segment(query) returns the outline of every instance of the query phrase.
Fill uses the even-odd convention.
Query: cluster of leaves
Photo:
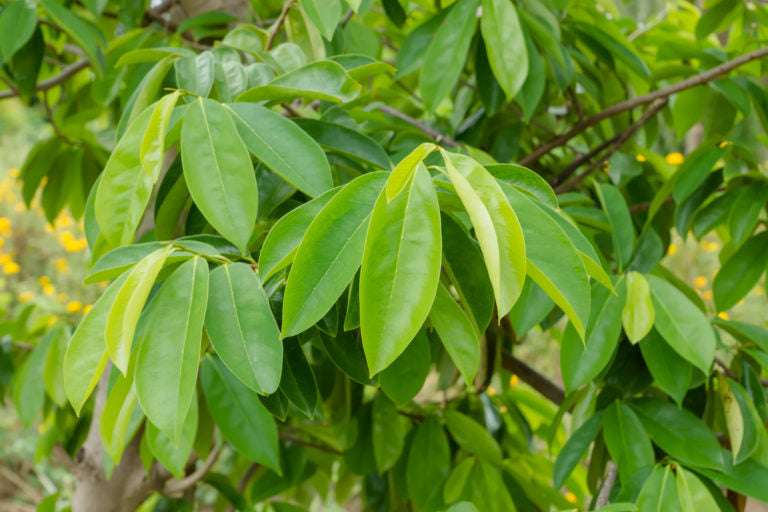
[[[27,203],[41,187],[42,206],[51,220],[65,207],[83,220],[93,265],[85,283],[112,282],[70,337],[46,336],[24,360],[15,390],[36,379],[47,361],[61,362],[45,402],[27,405],[27,419],[43,409],[52,424],[46,450],[58,442],[72,455],[84,443],[92,415],[105,451],[103,466],[109,476],[131,446],[138,449],[149,479],[158,463],[178,480],[161,488],[178,494],[192,452],[202,461],[198,476],[240,509],[279,494],[305,504],[299,489],[311,484],[342,504],[362,481],[362,499],[370,510],[541,510],[607,506],[605,510],[733,510],[745,496],[768,502],[768,405],[761,375],[768,370],[768,329],[710,316],[698,295],[661,264],[673,229],[682,237],[716,232],[725,244],[713,290],[718,311],[734,306],[762,278],[767,238],[761,217],[768,195],[768,182],[757,164],[758,147],[736,141],[768,125],[768,96],[762,82],[768,7],[723,0],[702,13],[683,2],[653,24],[640,27],[608,1],[460,0],[452,3],[372,1],[329,1],[269,2],[250,24],[221,12],[202,13],[178,23],[140,2],[61,4],[53,0],[13,0],[0,11],[0,49],[8,95],[42,103],[56,134],[33,148],[20,174]],[[537,325],[560,339],[563,393],[510,353]],[[703,141],[678,164],[659,156],[666,139],[683,136],[699,124]],[[507,384],[512,370],[557,404],[556,410],[532,391]],[[234,463],[209,472],[222,449]],[[103,145],[113,129],[113,149]],[[103,402],[92,399],[98,384]]]

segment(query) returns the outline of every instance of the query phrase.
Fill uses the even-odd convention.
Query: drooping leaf
[[[433,494],[441,496],[441,485],[450,468],[450,448],[443,428],[434,417],[430,417],[418,426],[412,439],[408,456],[406,474],[409,495],[417,506],[421,506],[428,502]]]
[[[145,170],[149,173],[152,178],[153,182],[157,182],[161,172],[165,150],[165,136],[170,120],[172,111],[175,106],[180,95],[180,90],[165,96],[157,102],[152,113],[149,123],[141,141],[140,152],[140,158]]]
[[[726,310],[737,304],[757,283],[764,271],[764,267],[755,263],[768,252],[768,233],[763,232],[748,240],[722,264],[713,281],[712,288],[714,298],[718,311]]]
[[[634,473],[644,468],[652,467],[655,461],[655,457],[651,443],[641,423],[631,408],[621,402],[617,401],[605,409],[603,416],[603,436],[609,452],[616,463],[620,477],[622,482],[627,482]]]
[[[560,488],[576,466],[596,437],[602,426],[602,411],[591,417],[586,421],[571,435],[566,443],[560,451],[554,464],[553,477],[554,488]]]
[[[691,383],[692,377],[692,365],[675,352],[661,337],[656,330],[651,330],[639,343],[643,358],[651,374],[660,387],[665,391],[680,405]]]
[[[488,59],[495,76],[509,99],[515,97],[528,76],[528,55],[524,35],[516,9],[513,3],[507,0],[483,0],[482,5],[481,30],[488,53]]]
[[[30,4],[25,0],[14,0],[7,4],[0,15],[0,56],[4,62],[10,61],[14,54],[31,38],[37,24],[36,10],[34,4]]]
[[[194,443],[198,425],[198,404],[196,398],[191,401],[189,409],[184,419],[180,437],[178,442],[173,442],[170,437],[160,430],[152,423],[147,423],[145,434],[149,448],[157,460],[177,478],[183,478],[187,462]]]
[[[498,465],[502,463],[503,455],[501,449],[496,441],[489,433],[486,428],[471,418],[455,410],[447,410],[445,414],[447,428],[455,442],[464,450],[477,456],[482,460]]]
[[[632,343],[636,343],[645,337],[653,326],[655,317],[649,286],[647,281],[643,275],[637,272],[632,271],[627,274],[627,298],[622,315],[622,323],[628,338]]]
[[[406,430],[404,420],[398,413],[396,404],[380,392],[373,401],[371,417],[373,430],[372,438],[376,467],[381,474],[393,467],[399,458],[404,446]]]
[[[429,373],[431,365],[431,355],[429,341],[423,328],[415,337],[401,355],[389,366],[381,372],[379,381],[383,392],[399,405],[412,400],[422,388]]]

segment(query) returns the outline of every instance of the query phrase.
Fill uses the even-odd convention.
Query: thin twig
[[[172,481],[166,484],[163,491],[164,494],[175,494],[183,492],[196,484],[205,477],[217,460],[221,452],[221,447],[217,444],[202,465],[192,473],[180,480],[176,481]]]
[[[287,434],[281,433],[279,436],[280,439],[292,442],[301,445],[319,450],[328,453],[336,455],[342,455],[342,452],[331,447],[315,443],[294,437]]]
[[[289,0],[283,7],[281,12],[274,24],[274,27],[268,38],[267,42],[264,48],[264,51],[268,51],[270,50],[275,39],[288,13],[294,2],[294,0]]]
[[[524,362],[503,350],[501,354],[502,358],[501,363],[502,368],[518,376],[524,382],[525,382],[552,402],[559,406],[565,400],[565,393],[561,388],[537,371]]]
[[[595,504],[595,509],[598,509],[608,505],[610,497],[610,493],[614,485],[617,475],[617,468],[614,461],[609,461],[607,471],[599,494]]]
[[[35,90],[38,91],[44,91],[61,84],[81,70],[89,66],[90,64],[88,60],[82,59],[62,69],[60,73],[50,78],[37,83]],[[8,90],[10,91],[0,91],[0,100],[18,96],[20,91]]]
[[[42,101],[47,119],[51,125],[53,129],[56,136],[60,139],[68,144],[72,144],[71,140],[63,134],[60,129],[54,118],[52,110],[48,101],[47,90],[43,91],[43,101]]]
[[[439,144],[443,144],[449,147],[458,147],[460,144],[448,136],[440,133],[427,125],[387,105],[380,105],[377,109],[382,112],[396,117],[408,123],[417,128],[431,137]]]
[[[568,179],[580,166],[586,163],[601,152],[607,147],[616,142],[621,135],[620,133],[605,141],[587,153],[576,157],[570,164],[551,180],[550,185],[556,186]]]
[[[542,144],[529,154],[519,161],[520,165],[529,165],[539,160],[542,156],[563,145],[581,133],[605,119],[646,104],[652,103],[656,100],[667,98],[671,95],[684,90],[708,83],[737,68],[754,60],[768,55],[768,46],[767,46],[728,61],[709,70],[676,83],[668,87],[617,103],[578,123],[569,131]]]
[[[720,366],[723,371],[725,375],[733,380],[738,380],[737,376],[732,372],[730,368],[726,365],[724,361],[718,357],[715,358],[715,363],[719,366]]]

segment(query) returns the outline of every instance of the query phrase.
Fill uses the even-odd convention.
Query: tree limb
[[[565,392],[558,386],[536,370],[507,352],[503,351],[501,353],[502,358],[501,363],[502,368],[514,374],[556,405],[561,405],[565,398]]]
[[[280,432],[279,437],[280,439],[292,442],[301,445],[319,450],[328,453],[335,455],[340,455],[344,454],[340,451],[328,446],[322,445],[294,437]]]
[[[612,489],[617,476],[617,468],[614,461],[609,461],[607,471],[599,494],[595,504],[595,509],[598,509],[607,505],[608,505],[610,497],[610,492]]]
[[[269,51],[288,13],[294,2],[294,0],[289,0],[283,7],[279,16],[275,22],[274,27],[272,31],[269,36],[264,48],[264,51]]]
[[[215,445],[205,462],[196,470],[181,480],[168,482],[163,489],[163,493],[168,495],[181,493],[193,486],[205,477],[217,460],[221,452],[221,446]]]
[[[448,136],[440,133],[427,125],[411,117],[404,113],[399,111],[388,105],[380,105],[377,109],[382,112],[398,118],[412,125],[428,135],[435,140],[436,143],[445,145],[449,147],[458,147],[460,144]]]
[[[676,83],[668,87],[617,103],[578,123],[569,131],[541,145],[519,161],[520,165],[529,165],[539,160],[542,156],[563,145],[587,129],[608,118],[643,105],[654,102],[655,100],[667,98],[671,95],[684,90],[708,83],[733,70],[756,59],[768,56],[768,47],[764,47],[726,62],[702,73]]]
[[[61,84],[78,72],[90,65],[89,61],[85,59],[82,59],[62,69],[60,73],[36,84],[35,91],[44,91]],[[7,91],[0,91],[0,100],[9,98],[19,96],[20,92],[13,90]]]

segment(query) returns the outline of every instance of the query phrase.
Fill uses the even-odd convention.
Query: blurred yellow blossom
[[[55,262],[55,266],[56,270],[60,273],[66,273],[69,269],[67,260],[64,258],[58,258]]]
[[[72,222],[70,217],[66,213],[62,212],[55,220],[54,225],[57,228],[65,228],[71,225]]]
[[[14,206],[15,211],[19,212],[23,212],[26,210],[26,206],[24,202],[18,201],[20,202],[16,202]]]
[[[720,244],[717,242],[711,242],[706,240],[702,240],[701,245],[702,249],[708,252],[717,252],[720,248]]]
[[[79,301],[72,301],[67,304],[66,308],[67,312],[71,313],[75,313],[80,311],[84,308],[83,307],[82,303]]]
[[[2,238],[0,238],[0,247],[3,247],[5,244],[5,240]]]
[[[728,320],[729,318],[729,316],[727,312],[721,312],[716,315],[720,318],[724,320]]]
[[[503,404],[502,403],[499,407],[499,412],[501,412],[503,414],[507,413],[508,411],[507,407]]]
[[[510,378],[510,387],[513,387],[517,385],[519,381],[519,379],[517,375],[513,374]]]
[[[731,144],[729,141],[722,141],[719,145],[720,148],[723,148]]]
[[[0,265],[3,265],[11,262],[12,260],[12,256],[9,254],[0,254]]]
[[[708,279],[704,276],[699,275],[701,276],[697,276],[694,280],[694,285],[698,288],[702,288],[707,285],[708,281]]]
[[[681,153],[677,152],[674,152],[669,154],[665,157],[665,159],[669,164],[674,165],[678,165],[684,162],[684,157]]]
[[[711,290],[707,290],[702,293],[702,299],[707,300],[712,300],[713,296],[713,292]]]
[[[575,495],[571,492],[567,492],[565,495],[565,499],[571,503],[575,504],[576,502],[577,504],[577,499]]]
[[[20,271],[20,267],[18,263],[11,261],[4,264],[3,265],[3,270],[6,275],[16,274]]]
[[[44,286],[43,284],[43,290],[44,294],[50,296],[55,295],[56,291],[53,285],[49,284],[45,284]]]
[[[89,305],[84,306],[83,311],[84,314],[86,314],[91,310],[93,306],[89,304]]]
[[[643,155],[639,154],[637,155],[636,156],[636,160],[641,163],[646,161],[646,159]]]
[[[5,217],[0,217],[0,235],[4,236],[5,237],[9,237],[11,234],[11,223],[9,219]]]
[[[58,317],[54,315],[50,317],[47,323],[48,326],[50,326],[54,324],[58,319]]]
[[[25,291],[21,293],[20,293],[18,297],[19,302],[27,302],[33,299],[33,293],[29,291]]]
[[[39,277],[38,278],[38,283],[43,286],[47,285],[51,283],[50,278],[44,275]]]
[[[675,255],[678,249],[677,246],[673,243],[671,243],[668,248],[668,254],[670,255]]]
[[[62,292],[57,295],[57,300],[60,302],[66,302],[68,298],[68,294]]]
[[[756,295],[762,295],[764,292],[765,291],[763,286],[759,285],[756,288],[755,286],[754,293]]]
[[[18,178],[20,174],[19,170],[16,168],[10,168],[8,172],[9,176],[13,178]]]
[[[486,391],[489,396],[494,396],[496,393],[495,389],[491,386],[488,386]]]
[[[745,299],[741,299],[737,304],[737,306],[743,306],[745,303]]]

